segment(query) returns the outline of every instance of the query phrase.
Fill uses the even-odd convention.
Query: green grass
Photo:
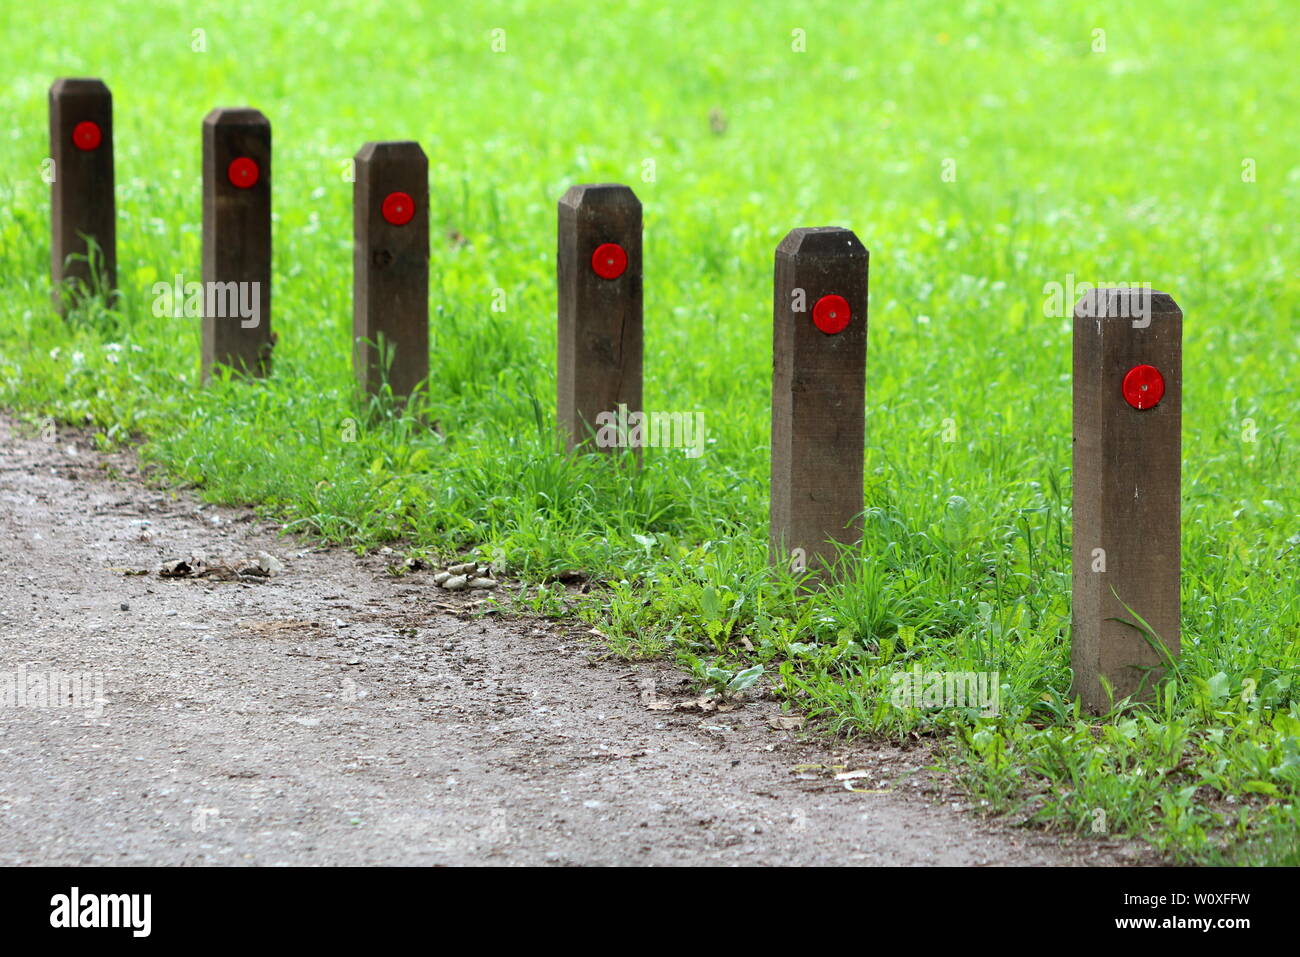
[[[707,682],[760,663],[792,702],[846,735],[935,734],[956,774],[991,807],[1066,830],[1142,836],[1180,861],[1299,863],[1296,799],[1300,780],[1300,523],[1297,518],[1300,345],[1293,17],[1281,0],[1228,8],[1210,2],[862,5],[812,2],[779,14],[733,0],[592,7],[590,3],[311,5],[128,4],[94,11],[57,0],[8,8],[0,83],[13,119],[0,136],[0,402],[32,418],[94,426],[110,444],[145,436],[144,455],[213,501],[258,504],[296,531],[367,549],[388,541],[446,556],[474,549],[531,585],[521,604],[541,613],[585,615],[621,655],[676,653]],[[1077,279],[1148,282],[1173,294],[1185,312],[1183,655],[1178,676],[1153,705],[1088,719],[1069,700],[1070,331],[1065,318],[1044,316],[1044,283]],[[835,587],[810,599],[766,568],[772,254],[792,226],[850,225],[871,251],[866,537]],[[645,203],[646,408],[703,412],[710,442],[702,458],[649,449],[640,473],[606,457],[562,457],[554,447],[554,242],[556,201],[570,183],[628,181]],[[275,142],[274,378],[198,387],[198,320],[154,318],[151,284],[200,274],[200,120],[212,106],[248,104],[269,114]],[[340,171],[365,140],[418,138],[431,158],[431,430],[356,399],[350,374],[351,188]],[[122,307],[57,318],[49,309],[46,89],[60,75],[101,75],[114,89]],[[925,671],[999,671],[1002,714],[904,711],[889,704],[889,675],[921,663]],[[544,580],[580,568],[608,583],[576,608]],[[193,29],[206,29],[207,53],[191,52]],[[506,53],[491,52],[492,29],[506,29]],[[791,51],[794,29],[806,31],[807,53]]]

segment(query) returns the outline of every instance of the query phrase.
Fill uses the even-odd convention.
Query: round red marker
[[[840,333],[848,326],[851,316],[851,311],[848,303],[843,297],[835,294],[822,296],[813,307],[813,321],[817,328],[825,334],[832,335]]]
[[[100,127],[92,121],[82,121],[75,125],[72,135],[73,142],[76,147],[84,151],[90,151],[99,147],[102,141],[102,133]]]
[[[242,189],[250,188],[257,183],[260,173],[257,163],[252,159],[245,157],[238,157],[229,164],[228,171],[228,179],[235,186]]]
[[[597,247],[592,257],[591,263],[594,272],[602,278],[611,280],[619,277],[625,272],[628,259],[625,250],[617,244],[611,243],[604,243]]]
[[[1139,410],[1149,409],[1160,403],[1165,391],[1164,377],[1154,366],[1143,364],[1134,367],[1125,375],[1122,386],[1123,396],[1130,406]]]
[[[403,192],[392,192],[384,199],[381,208],[381,212],[384,219],[391,224],[399,226],[404,225],[411,221],[415,213],[415,206],[412,196]]]

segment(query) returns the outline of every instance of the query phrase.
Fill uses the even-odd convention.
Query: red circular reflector
[[[72,135],[74,146],[84,151],[90,151],[99,147],[102,141],[102,133],[100,127],[92,121],[82,121],[75,125]]]
[[[604,279],[616,279],[625,272],[627,265],[627,255],[624,249],[616,243],[604,243],[597,247],[591,259],[593,271]]]
[[[257,163],[252,159],[245,157],[233,159],[228,168],[228,179],[235,186],[242,189],[250,188],[258,181],[260,173]]]
[[[826,334],[831,335],[840,333],[848,326],[851,316],[851,311],[848,303],[843,297],[835,294],[830,294],[822,297],[814,304],[813,315],[813,322],[819,330]]]
[[[1152,365],[1142,364],[1134,367],[1125,375],[1122,386],[1123,396],[1130,406],[1139,410],[1151,409],[1161,401],[1165,391],[1164,379],[1160,372]]]
[[[411,196],[403,192],[392,192],[384,199],[381,208],[381,212],[384,219],[391,224],[401,226],[411,221],[415,213],[415,205]]]

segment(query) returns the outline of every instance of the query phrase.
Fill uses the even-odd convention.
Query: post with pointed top
[[[49,90],[50,165],[45,173],[51,184],[51,272],[53,305],[62,314],[84,293],[92,290],[97,279],[110,302],[116,290],[115,210],[112,107],[111,93],[102,80],[93,78],[60,78]],[[93,240],[94,253],[88,240]]]
[[[354,279],[353,364],[359,386],[371,395],[380,391],[385,375],[395,397],[406,400],[428,375],[429,194],[427,157],[418,143],[409,141],[367,142],[355,156],[354,211]]]
[[[775,257],[770,528],[770,560],[797,573],[807,570],[820,574],[837,555],[834,543],[851,544],[860,539],[864,496],[865,388],[869,253],[851,230],[835,227],[793,229],[778,246]]]
[[[1103,683],[1111,685],[1116,703],[1124,697],[1147,698],[1180,644],[1181,311],[1171,296],[1147,288],[1090,290],[1075,307],[1073,341],[1073,618],[1071,654],[1075,694],[1090,712],[1105,712],[1111,700]]]
[[[602,428],[596,417],[620,417],[620,411],[642,412],[643,299],[641,203],[630,188],[616,183],[572,186],[559,201],[557,265],[558,293],[558,359],[557,366],[558,420],[568,451],[586,442],[588,447],[604,450],[626,446],[627,434],[621,428],[616,443],[601,439],[617,430]]]
[[[207,382],[215,365],[226,365],[241,374],[262,377],[269,375],[274,338],[271,329],[271,275],[272,253],[271,205],[271,125],[260,111],[249,108],[216,108],[203,120],[203,260],[202,379]]]

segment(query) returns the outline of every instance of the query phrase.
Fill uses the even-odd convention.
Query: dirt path
[[[581,625],[469,616],[470,598],[437,590],[426,571],[396,579],[385,572],[386,557],[316,550],[264,527],[247,511],[211,507],[141,483],[130,456],[103,457],[66,432],[49,444],[0,419],[0,672],[39,681],[53,673],[84,673],[103,698],[78,707],[0,706],[0,864],[1022,864],[1128,863],[1146,856],[1128,845],[1084,843],[1063,847],[1046,834],[986,824],[956,807],[961,800],[921,771],[925,753],[839,744],[768,726],[777,704],[762,698],[728,714],[651,710],[646,692],[684,700],[692,689],[671,667],[604,661]],[[196,551],[237,560],[270,551],[286,568],[264,583],[159,579],[157,564]],[[852,785],[880,793],[851,793],[826,767],[872,770]]]

